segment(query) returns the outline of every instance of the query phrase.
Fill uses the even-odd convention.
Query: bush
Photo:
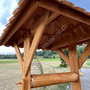
[[[67,64],[65,62],[64,64],[60,64],[60,67],[67,67]]]
[[[53,56],[53,59],[55,59],[55,56]]]

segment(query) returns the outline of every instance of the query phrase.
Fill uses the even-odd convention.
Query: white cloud
[[[0,54],[15,54],[15,49],[12,47],[10,47],[0,46]],[[21,53],[24,51],[23,48],[20,48]]]
[[[12,14],[15,9],[16,7],[17,9],[17,5],[18,1],[16,0],[0,0],[0,35],[1,37],[1,33],[2,33],[4,29],[6,24],[7,24],[9,19],[12,15]],[[15,52],[14,48],[10,47],[8,47],[0,46],[0,54],[6,54],[15,53]],[[21,52],[23,52],[23,49],[21,49]]]
[[[5,29],[5,26],[8,22],[9,18],[11,17],[13,12],[17,6],[17,3],[19,3],[15,0],[0,0],[0,32],[4,31],[3,30],[4,27]],[[0,34],[1,36],[1,32]]]

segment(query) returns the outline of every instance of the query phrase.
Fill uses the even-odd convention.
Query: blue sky
[[[8,22],[9,18],[12,16],[12,12],[18,7],[17,4],[19,0],[0,0],[0,36],[1,34],[2,33],[4,28],[5,28],[5,26]],[[67,0],[73,3],[77,6],[79,6],[87,10],[88,11],[90,11],[90,0]],[[13,48],[11,47],[8,48],[3,46],[0,46],[0,54],[5,53],[9,53],[13,52],[14,53],[15,52]],[[23,51],[22,49],[21,51]],[[6,51],[6,49],[7,49],[7,50]]]

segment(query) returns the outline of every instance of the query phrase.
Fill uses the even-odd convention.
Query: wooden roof
[[[60,48],[63,49],[67,48],[67,45],[72,43],[75,42],[78,44],[76,45],[82,45],[84,43],[88,43],[88,42],[90,39],[90,12],[88,12],[84,9],[80,7],[75,6],[74,4],[68,1],[64,0],[20,0],[18,4],[19,7],[13,12],[13,16],[9,19],[9,22],[6,26],[6,27],[3,32],[0,38],[0,45],[11,46],[13,46],[13,42],[16,41],[19,46],[20,47],[22,48],[23,47],[23,43],[24,37],[25,32],[29,32],[31,35],[30,37],[33,39],[35,31],[36,30],[33,30],[36,26],[39,21],[39,19],[46,9],[50,10],[51,12],[46,26],[40,42],[38,48],[38,49],[42,49],[53,50],[56,48]],[[48,47],[43,48],[43,44],[44,46],[52,37],[53,36],[59,31],[57,30],[61,30],[62,26],[62,25],[66,25],[66,28],[63,29],[66,29],[62,31],[61,35],[57,35],[47,46]]]

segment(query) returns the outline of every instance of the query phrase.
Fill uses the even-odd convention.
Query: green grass
[[[37,59],[41,62],[47,62],[56,61],[60,61],[60,59]],[[36,59],[33,60],[34,62],[38,60]]]
[[[55,59],[51,58],[43,58],[43,56],[38,56],[37,55],[37,59],[36,58],[35,60],[34,58],[33,60],[34,62],[38,60],[41,62],[47,62],[56,61],[60,61],[60,56],[57,54],[53,56],[55,56]]]
[[[85,64],[89,66],[90,66],[90,62],[89,62],[87,63]]]
[[[32,59],[34,60],[32,61],[35,61],[33,62],[37,61],[38,58],[38,60],[41,62],[47,62],[56,61],[60,61],[60,59],[59,58],[51,59],[53,58],[49,59],[44,58],[41,56],[39,56],[38,55],[37,59]],[[7,64],[14,63],[18,63],[18,60],[16,59],[0,59],[0,64]]]
[[[0,64],[7,64],[14,63],[18,63],[18,60],[16,59],[0,59]]]
[[[88,61],[90,61],[90,59],[85,60]]]

